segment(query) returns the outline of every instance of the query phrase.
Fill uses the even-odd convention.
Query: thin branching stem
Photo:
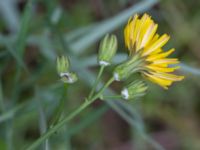
[[[99,72],[96,79],[91,91],[89,95],[89,99],[92,97],[95,91],[100,80],[100,78],[104,70],[105,66],[101,66],[99,70]]]
[[[113,76],[112,78],[110,78],[106,84],[98,91],[96,95],[95,95],[90,99],[85,100],[83,104],[82,104],[76,109],[68,116],[64,117],[63,120],[60,121],[54,126],[50,129],[38,139],[31,145],[27,148],[25,149],[28,150],[33,150],[37,147],[45,140],[51,136],[51,135],[57,131],[62,127],[69,121],[73,119],[75,117],[81,112],[85,109],[92,103],[97,99],[98,99],[103,92],[114,80]]]

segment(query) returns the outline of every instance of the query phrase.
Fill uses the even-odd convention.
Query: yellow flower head
[[[161,36],[156,33],[158,26],[151,18],[149,15],[145,14],[140,18],[139,19],[138,15],[135,15],[129,19],[124,31],[125,43],[128,48],[129,52],[129,53],[133,58],[136,54],[140,54],[141,57],[144,61],[142,68],[143,67],[142,71],[140,71],[143,75],[153,82],[161,86],[166,89],[175,81],[179,81],[183,79],[184,78],[183,76],[179,76],[172,74],[171,73],[175,71],[179,67],[171,67],[169,66],[175,64],[179,63],[178,59],[174,58],[167,58],[174,50],[175,49],[171,49],[169,50],[164,52],[162,48],[168,41],[170,37],[166,34],[161,35]]]

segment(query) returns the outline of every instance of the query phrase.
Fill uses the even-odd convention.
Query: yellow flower
[[[179,63],[178,59],[174,58],[167,58],[174,50],[175,49],[171,49],[165,52],[164,52],[162,48],[168,41],[170,37],[166,34],[161,35],[161,36],[156,33],[158,26],[151,18],[149,15],[145,14],[140,18],[136,14],[135,16],[130,18],[124,30],[125,44],[128,48],[130,56],[133,57],[138,54],[140,54],[140,57],[144,60],[143,63],[143,69],[139,71],[147,78],[153,82],[161,86],[166,89],[175,81],[179,81],[183,79],[184,77],[182,76],[178,76],[171,73],[175,71],[175,70],[179,68],[180,67],[170,67],[170,65],[177,64]]]

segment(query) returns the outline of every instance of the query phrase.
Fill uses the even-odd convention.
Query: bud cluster
[[[119,65],[114,69],[113,76],[115,80],[116,81],[120,81],[125,80],[129,77],[134,73],[143,70],[144,62],[143,58],[141,57],[141,53],[139,52],[137,52],[128,60]],[[98,59],[100,67],[101,66],[107,66],[111,64],[112,59],[116,53],[117,49],[117,39],[115,35],[109,35],[107,34],[103,39],[100,44]],[[139,97],[145,94],[147,87],[143,82],[144,81],[136,81],[125,87],[121,92],[121,96],[125,99],[131,99]]]

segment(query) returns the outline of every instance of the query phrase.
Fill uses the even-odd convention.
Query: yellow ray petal
[[[169,39],[169,36],[166,34],[163,35],[157,40],[148,47],[147,46],[144,50],[144,55],[148,55],[154,51],[155,50],[160,48],[166,44]]]
[[[181,80],[185,78],[183,76],[179,76],[172,74],[161,72],[157,73],[159,72],[150,72],[151,74],[157,77],[168,80],[175,81],[181,81]]]
[[[133,34],[136,22],[138,18],[138,17],[137,13],[136,15],[133,16],[135,17],[130,17],[128,22],[126,26],[124,31],[124,35],[125,43],[129,50],[131,49],[131,43],[133,36]]]
[[[153,43],[158,40],[159,36],[160,35],[156,33],[153,37],[149,44],[146,46],[148,46],[152,43]]]
[[[174,58],[164,58],[166,59],[161,59],[153,61],[152,64],[165,64],[169,65],[170,64],[175,64],[179,63],[178,59]]]
[[[161,67],[154,65],[147,65],[146,67],[151,70],[155,71],[156,72],[172,72],[179,68],[178,66],[176,67],[171,68],[165,67]]]
[[[153,23],[149,26],[149,27],[141,40],[142,40],[141,43],[141,47],[145,47],[151,40],[156,32],[156,31],[158,27],[158,25]]]
[[[129,36],[130,38],[130,33],[128,25],[127,25],[125,29],[124,30],[124,38],[125,44],[128,48],[129,50],[130,48],[130,43]]]
[[[137,35],[136,42],[136,49],[137,51],[141,49],[142,48],[141,45],[142,40],[144,36],[144,33],[146,33],[148,29],[151,25],[152,23],[153,25],[153,22],[150,17],[146,14],[144,14],[141,19],[140,26],[138,29],[139,30]]]
[[[152,61],[156,60],[167,57],[168,56],[173,52],[174,52],[175,49],[173,49],[175,48],[171,49],[166,52],[165,52],[158,54],[149,55],[146,60],[148,61]]]
[[[146,78],[155,83],[159,85],[165,89],[168,89],[168,85],[169,87],[172,83],[172,81],[170,80],[164,79],[157,77],[154,76],[150,74],[145,73]]]

